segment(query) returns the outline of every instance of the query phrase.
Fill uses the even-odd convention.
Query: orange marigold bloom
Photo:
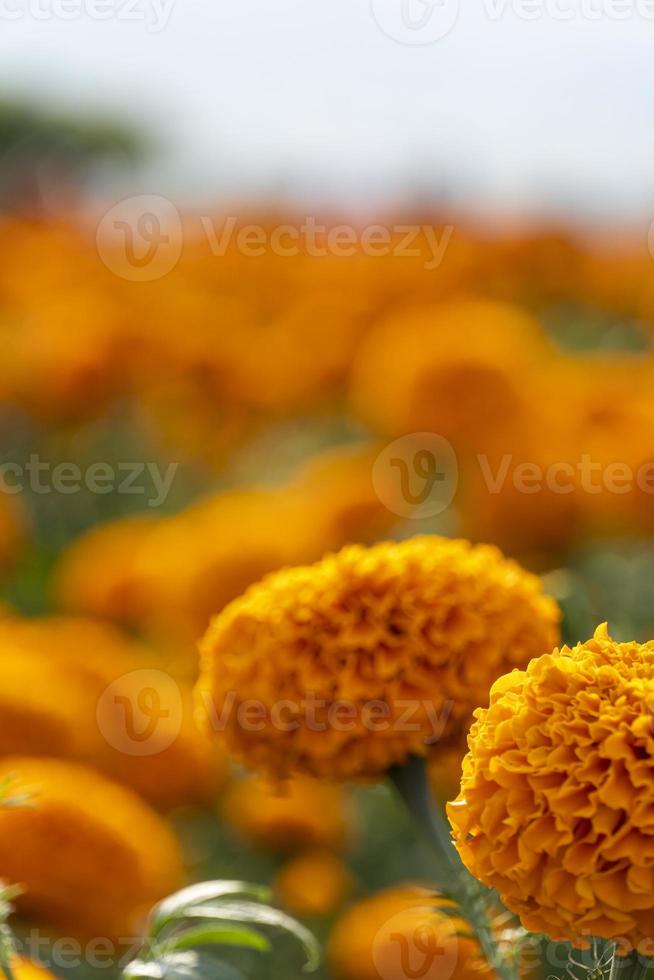
[[[519,308],[497,302],[469,299],[449,302],[395,315],[370,332],[361,346],[353,372],[352,399],[355,410],[382,432],[399,435],[428,429],[453,441],[457,449],[471,446],[476,451],[484,450],[488,436],[498,431],[522,410],[526,393],[525,375],[554,355],[553,348],[536,320]]]
[[[412,754],[425,755],[437,738],[457,739],[468,724],[474,706],[485,700],[491,681],[512,666],[521,665],[557,642],[559,611],[554,601],[543,595],[540,581],[490,546],[472,546],[467,542],[424,535],[401,542],[385,542],[371,547],[349,546],[315,565],[277,571],[253,587],[215,618],[201,644],[203,671],[198,692],[203,711],[221,719],[222,736],[229,750],[251,767],[282,777],[295,772],[339,779],[380,776]],[[258,712],[255,721],[247,712],[254,705]]]
[[[68,612],[79,613],[130,625],[137,623],[141,612],[141,599],[135,567],[135,555],[159,523],[152,515],[136,515],[94,526],[75,540],[63,553],[53,573],[52,592],[56,605]]]
[[[294,518],[304,521],[303,533],[306,543],[307,560],[315,560],[327,552],[353,542],[370,543],[385,535],[397,520],[397,516],[386,507],[375,490],[372,478],[373,467],[380,448],[376,445],[368,443],[341,446],[313,456],[297,472],[288,486],[279,492],[291,498]],[[391,472],[388,480],[395,477]]]
[[[0,754],[30,754],[63,757],[87,761],[117,780],[128,784],[152,802],[165,807],[212,800],[227,776],[228,764],[209,737],[195,726],[190,688],[168,674],[136,644],[108,624],[79,617],[45,617],[30,619],[8,616],[0,620]]]
[[[303,777],[296,777],[280,785],[258,777],[252,777],[232,783],[226,790],[221,806],[221,813],[226,822],[251,843],[278,851],[293,851],[309,847],[341,851],[345,846],[351,833],[351,821],[346,795],[340,786]]]
[[[60,760],[13,756],[0,759],[0,778],[15,775],[12,789],[32,794],[31,807],[0,810],[0,875],[7,880],[20,882],[26,890],[16,901],[17,909],[24,915],[64,933],[83,938],[94,936],[117,938],[134,936],[150,906],[181,885],[182,865],[178,843],[166,822],[134,793],[82,765]]]
[[[11,967],[15,980],[48,980],[48,978],[54,978],[54,975],[44,966],[25,957],[15,957],[11,963]]]
[[[164,643],[196,642],[207,627],[211,616],[264,574],[286,563],[289,557],[289,522],[292,518],[291,510],[275,492],[263,489],[248,488],[217,494],[199,501],[176,516],[162,522],[147,538],[137,555],[135,566],[143,597],[142,624],[150,635]]]
[[[406,884],[387,889],[360,901],[347,910],[335,925],[328,942],[327,957],[331,974],[338,980],[405,980],[409,976],[420,976],[427,980],[474,980],[495,975],[484,960],[476,940],[472,937],[469,927],[464,921],[441,910],[451,904],[437,893],[416,885]]]
[[[323,917],[331,914],[342,905],[354,886],[354,878],[345,863],[331,852],[318,850],[304,853],[292,858],[282,867],[275,880],[275,891],[281,904],[293,914],[303,917]]]
[[[441,805],[445,801],[453,798],[458,795],[460,787],[463,759],[466,753],[465,739],[461,739],[459,742],[446,747],[437,747],[428,761],[428,773],[430,786],[436,799]]]
[[[469,737],[469,752],[464,762],[460,797],[448,807],[456,845],[469,870],[486,884],[497,889],[505,905],[520,916],[525,928],[582,946],[592,936],[617,939],[625,950],[651,936],[654,905],[654,791],[652,703],[654,692],[654,644],[616,643],[609,637],[605,625],[597,629],[594,638],[571,649],[564,646],[497,680],[491,690],[490,707],[478,710]]]

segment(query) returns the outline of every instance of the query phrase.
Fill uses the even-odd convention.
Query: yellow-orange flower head
[[[652,934],[654,902],[654,644],[615,643],[602,625],[592,639],[571,649],[567,646],[532,661],[525,671],[515,670],[493,684],[488,710],[479,709],[469,737],[469,752],[464,762],[460,797],[449,807],[455,842],[468,869],[483,882],[497,889],[504,903],[519,916],[526,928],[583,946],[591,935],[617,939],[623,949],[636,947]]]
[[[521,666],[557,642],[558,607],[542,593],[539,580],[502,556],[496,548],[428,535],[404,541],[382,543],[372,547],[350,546],[314,565],[275,572],[234,601],[214,620],[202,642],[203,671],[198,692],[201,708],[219,728],[228,748],[248,766],[282,778],[295,772],[339,779],[380,776],[412,754],[425,755],[436,740],[455,739],[469,722],[474,706],[485,701],[491,682],[513,666]]]
[[[353,876],[344,861],[329,851],[313,850],[294,856],[279,870],[273,887],[280,904],[294,915],[307,918],[314,917],[324,917],[332,914],[339,909],[353,889],[355,884]]]
[[[340,785],[299,776],[281,784],[257,777],[233,781],[226,789],[220,808],[221,815],[227,824],[252,845],[278,851],[295,852],[305,848],[344,851],[352,834],[352,823],[350,809],[344,788]]]
[[[66,935],[82,939],[97,937],[123,940],[137,935],[151,906],[181,885],[183,877],[181,850],[170,826],[132,791],[103,777],[89,767],[62,760],[17,756],[9,756],[0,761],[0,778],[12,777],[11,792],[31,794],[30,807],[0,809],[0,874],[6,881],[22,883],[25,892],[16,901],[17,910],[27,918]]]
[[[481,980],[493,977],[494,973],[486,963],[467,923],[452,914],[451,904],[442,896],[418,885],[402,884],[367,897],[356,903],[338,919],[328,940],[327,955],[330,974],[339,980],[406,980],[410,976],[420,976],[425,980]]]

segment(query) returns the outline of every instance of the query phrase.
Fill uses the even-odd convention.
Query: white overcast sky
[[[232,194],[285,194],[362,202],[409,197],[427,187],[491,207],[557,202],[564,207],[643,215],[654,210],[654,22],[638,14],[638,0],[620,0],[631,12],[626,20],[585,18],[580,4],[606,4],[609,0],[557,0],[574,11],[572,19],[559,19],[546,10],[539,19],[526,21],[508,9],[499,20],[488,15],[488,0],[461,0],[464,8],[450,33],[431,44],[402,44],[384,34],[372,13],[374,3],[391,18],[403,0],[174,0],[166,28],[153,33],[145,20],[124,20],[126,12],[101,21],[78,11],[92,0],[69,0],[72,20],[56,17],[56,0],[0,0],[0,90],[70,107],[125,114],[161,142],[161,151],[150,172],[139,179],[147,191],[217,199]],[[150,23],[157,16],[148,0],[131,0]],[[127,0],[103,0],[117,10]]]

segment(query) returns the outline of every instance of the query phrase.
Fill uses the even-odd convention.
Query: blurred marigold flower
[[[254,845],[278,851],[295,851],[307,848],[318,848],[342,851],[346,846],[352,831],[352,821],[346,794],[340,786],[300,776],[279,784],[260,777],[251,777],[232,782],[228,787],[221,802],[221,813],[226,822],[240,835]]]
[[[654,807],[652,803],[654,736],[652,713],[654,689],[654,644],[616,643],[609,637],[605,625],[598,628],[592,639],[571,649],[565,646],[531,661],[526,670],[515,670],[493,683],[488,709],[478,709],[469,737],[469,752],[464,761],[460,797],[448,807],[456,845],[468,869],[488,886],[496,888],[504,904],[519,916],[525,928],[583,947],[591,936],[615,938],[624,951],[651,937],[654,884]]]
[[[286,563],[295,538],[292,531],[290,511],[272,490],[244,489],[220,493],[200,501],[174,517],[159,523],[136,553],[135,572],[142,595],[142,625],[148,634],[165,643],[196,642],[206,628],[211,616],[264,574]]]
[[[333,929],[328,942],[327,957],[331,975],[337,980],[404,980],[411,976],[420,976],[428,980],[472,980],[493,975],[466,923],[451,913],[451,904],[437,893],[416,885],[404,884],[383,890],[356,903],[340,917]]]
[[[120,309],[109,297],[99,296],[93,289],[77,285],[68,291],[56,291],[44,297],[36,294],[18,306],[3,308],[0,320],[0,336],[3,348],[0,386],[8,392],[9,399],[18,403],[38,418],[50,422],[64,423],[88,418],[104,408],[126,386],[123,365]]]
[[[354,888],[354,879],[346,864],[331,852],[318,850],[302,853],[288,860],[276,877],[274,886],[277,897],[282,906],[292,913],[301,917],[323,917],[333,914],[343,903]]]
[[[0,621],[0,754],[59,756],[87,761],[117,780],[128,785],[155,804],[165,807],[212,800],[229,773],[227,761],[208,737],[194,726],[191,689],[167,673],[138,645],[104,622],[74,617],[46,617],[31,619],[7,616]],[[150,734],[150,744],[143,739],[141,729]]]
[[[425,756],[435,741],[458,740],[476,704],[485,702],[490,682],[512,666],[522,665],[557,642],[559,613],[555,601],[543,595],[540,582],[491,546],[472,546],[465,541],[426,536],[370,547],[350,546],[314,565],[278,571],[251,588],[214,619],[201,644],[202,674],[197,693],[202,712],[222,720],[221,735],[227,748],[251,768],[282,777],[299,772],[335,779],[378,777],[413,754]],[[256,725],[248,723],[248,706],[258,706]]]
[[[46,967],[32,960],[22,957],[16,957],[11,963],[11,968],[16,980],[48,980],[46,979],[55,977]]]
[[[26,891],[15,900],[20,914],[65,934],[83,938],[103,936],[109,939],[136,936],[150,906],[181,885],[182,865],[178,843],[165,821],[134,793],[80,764],[60,760],[13,756],[0,760],[0,777],[16,774],[15,786],[31,794],[31,807],[0,810],[0,874],[8,880],[21,882]]]
[[[527,375],[556,354],[537,321],[519,308],[497,302],[466,299],[396,314],[371,331],[362,345],[353,369],[351,399],[354,411],[382,432],[395,435],[425,430],[433,431],[453,442],[455,449],[484,450],[488,439],[523,409]]]
[[[386,534],[397,518],[384,504],[373,486],[372,477],[373,465],[381,447],[368,443],[339,447],[313,456],[300,468],[287,487],[279,491],[293,498],[293,514],[304,518],[307,560],[316,560],[325,553],[353,542],[370,543]]]
[[[138,515],[123,518],[94,526],[71,543],[63,553],[54,570],[51,590],[55,604],[66,612],[83,614],[128,625],[137,624],[141,614],[141,598],[138,581],[134,567],[137,553],[158,523],[157,519],[150,515]]]
[[[428,760],[428,775],[431,788],[435,798],[440,804],[455,797],[459,793],[463,759],[467,750],[464,738],[460,742],[447,747],[437,747]]]

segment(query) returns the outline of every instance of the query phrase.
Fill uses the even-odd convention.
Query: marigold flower
[[[130,625],[137,624],[141,615],[141,597],[135,567],[135,557],[147,537],[157,527],[158,521],[150,515],[136,515],[94,526],[70,544],[59,560],[53,574],[52,591],[55,604],[66,612],[83,614]]]
[[[275,880],[274,888],[279,901],[289,911],[295,915],[303,917],[324,917],[330,915],[341,906],[354,887],[354,879],[346,864],[331,852],[317,850],[304,853],[290,859],[280,870]]]
[[[160,523],[137,553],[135,565],[136,574],[142,587],[142,624],[148,634],[164,643],[196,642],[208,625],[211,616],[264,574],[286,563],[293,535],[289,535],[290,508],[272,491],[249,488],[214,495],[193,505],[178,515]]]
[[[522,410],[528,388],[524,377],[554,355],[552,347],[537,322],[526,312],[507,304],[470,299],[449,302],[394,316],[371,331],[361,346],[352,375],[352,401],[354,409],[381,432],[397,435],[424,430],[433,431],[451,440],[457,449],[471,446],[476,451],[484,450],[487,439]]]
[[[21,882],[26,891],[16,899],[17,910],[26,916],[66,934],[82,937],[101,936],[113,939],[138,935],[139,924],[150,906],[180,885],[183,876],[179,846],[170,828],[160,816],[130,790],[111,781],[83,765],[60,760],[13,756],[0,759],[0,778],[14,774],[16,789],[32,794],[32,807],[0,810],[0,873],[6,880]]]
[[[91,416],[103,408],[124,387],[125,375],[121,368],[121,310],[114,300],[78,282],[73,289],[53,292],[45,297],[35,294],[22,304],[4,309],[0,325],[0,336],[3,347],[2,380],[11,397],[36,417],[47,421],[68,422]]]
[[[504,904],[518,915],[527,929],[581,946],[592,936],[617,939],[625,950],[651,936],[654,904],[653,779],[654,730],[652,726],[652,700],[654,689],[654,644],[616,643],[609,637],[605,625],[597,629],[594,638],[571,649],[565,646],[532,661],[525,670],[515,670],[493,683],[488,709],[478,709],[469,737],[469,752],[464,761],[460,797],[448,807],[455,843],[467,868],[484,883],[497,889]]]
[[[387,533],[397,518],[384,504],[373,486],[372,473],[379,446],[368,444],[345,445],[311,457],[294,476],[289,485],[279,491],[292,499],[294,520],[300,518],[306,526],[306,560],[315,560],[327,552],[353,542],[370,543]]]
[[[24,957],[15,957],[11,963],[11,968],[16,980],[47,980],[47,978],[54,978],[54,975],[42,965]]]
[[[150,801],[164,807],[211,800],[227,777],[228,763],[210,739],[195,726],[190,688],[161,669],[158,663],[116,629],[104,623],[77,617],[44,617],[29,620],[10,616],[0,619],[0,754],[59,756],[88,762],[119,781],[131,786]],[[141,737],[149,732],[150,742]]]
[[[462,762],[466,752],[465,739],[446,748],[437,746],[428,760],[428,774],[430,786],[436,799],[441,804],[445,801],[453,798],[458,794],[461,780]]]
[[[331,975],[337,980],[403,980],[417,974],[427,980],[472,980],[493,975],[466,923],[443,909],[452,905],[439,894],[417,885],[405,884],[384,890],[360,901],[347,910],[335,925],[328,942],[327,957]]]
[[[414,754],[425,756],[434,741],[459,739],[477,703],[484,702],[491,681],[513,665],[521,665],[556,642],[559,613],[555,601],[543,595],[539,580],[489,546],[473,546],[464,541],[425,536],[402,541],[381,543],[370,548],[352,545],[312,566],[281,570],[258,583],[216,617],[201,644],[203,671],[198,690],[202,710],[223,718],[222,736],[229,750],[252,768],[282,777],[295,772],[339,779],[379,776]],[[247,710],[254,704],[259,709],[255,724],[248,723]]]
[[[294,851],[306,848],[320,848],[341,851],[345,846],[351,834],[351,817],[346,796],[341,786],[298,776],[281,785],[256,776],[232,782],[227,789],[221,802],[221,813],[226,822],[251,843],[278,851]]]

